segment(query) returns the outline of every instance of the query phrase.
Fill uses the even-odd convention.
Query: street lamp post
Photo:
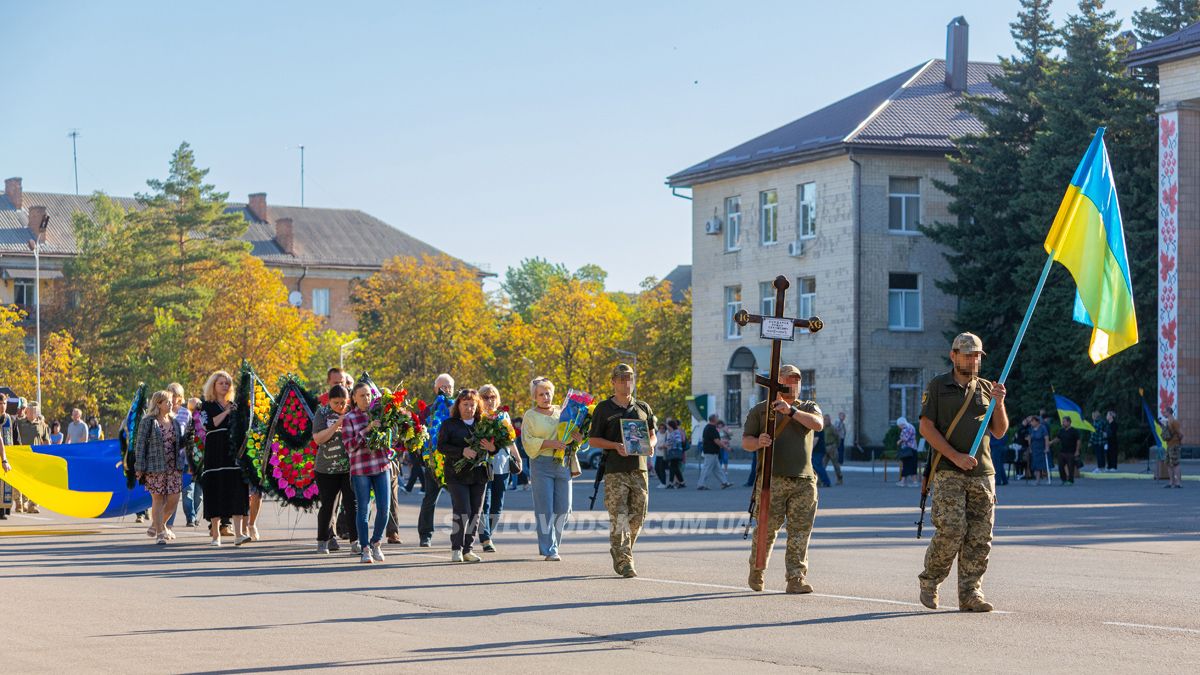
[[[361,338],[357,338],[343,344],[339,348],[339,368],[344,370],[344,356],[346,348],[351,346],[361,341]]]
[[[37,402],[42,403],[41,351],[40,330],[40,250],[41,240],[48,227],[49,215],[44,215],[41,222],[36,225],[35,237],[27,243],[33,252],[35,261],[35,287],[34,292],[35,318],[36,381]]]

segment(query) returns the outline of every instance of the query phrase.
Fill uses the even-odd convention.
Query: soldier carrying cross
[[[779,365],[781,341],[793,339],[795,327],[807,328],[811,333],[822,329],[820,318],[794,319],[782,317],[788,280],[780,275],[775,281],[776,297],[774,318],[752,315],[743,310],[733,318],[738,324],[757,323],[762,325],[762,338],[772,339],[772,352],[769,377],[756,376],[756,383],[768,388],[768,397],[748,411],[743,432],[742,447],[748,451],[761,453],[752,509],[756,521],[751,550],[748,586],[755,591],[764,590],[764,572],[779,529],[786,522],[788,532],[786,560],[787,593],[810,593],[814,590],[807,580],[807,549],[817,506],[816,478],[811,460],[814,432],[823,430],[823,413],[814,401],[797,401],[802,375],[796,365]]]

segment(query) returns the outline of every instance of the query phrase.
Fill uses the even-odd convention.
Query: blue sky
[[[298,144],[306,145],[305,205],[362,209],[448,252],[501,273],[527,256],[542,256],[573,268],[595,262],[610,272],[610,289],[635,290],[639,281],[690,261],[690,204],[671,195],[663,177],[944,52],[946,23],[960,13],[969,20],[971,60],[989,60],[1013,50],[1007,28],[1018,8],[1011,0],[790,2],[324,2],[16,2],[3,2],[4,34],[0,47],[8,104],[0,117],[0,174],[23,177],[28,191],[73,192],[70,129],[79,128],[79,190],[127,196],[145,189],[145,179],[164,176],[171,151],[186,139],[218,188],[243,201],[249,192],[266,191],[271,204],[300,204]],[[1152,0],[1112,0],[1107,4],[1123,19]],[[1058,2],[1054,14],[1062,20],[1075,3]]]

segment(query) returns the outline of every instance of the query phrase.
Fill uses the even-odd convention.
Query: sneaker
[[[335,537],[330,539],[327,543],[329,551],[334,552],[339,551],[341,547],[338,539]]]
[[[167,541],[167,537],[166,537],[165,533],[158,535],[156,542],[156,545],[166,545]]]
[[[422,539],[419,543],[419,547],[423,548],[427,548],[431,547],[431,540],[429,539]]]
[[[220,538],[219,537],[211,540],[210,545],[210,546],[215,547],[221,547],[222,545]]]
[[[764,571],[760,570],[750,569],[748,580],[748,585],[751,590],[758,592],[764,591]]]
[[[461,550],[453,550],[451,553],[451,562],[459,563],[464,561],[464,556]]]
[[[725,483],[721,485],[721,489],[726,489],[731,487],[734,485],[731,483]]]
[[[473,552],[467,552],[462,554],[462,558],[464,562],[472,563],[479,562],[483,559]]]
[[[701,485],[703,486],[699,486],[695,489],[703,491],[703,490],[707,490],[710,488],[706,488],[708,487]]]
[[[256,525],[252,525],[250,529],[249,535],[252,541],[256,542],[260,541],[260,534],[258,529]]]
[[[488,540],[488,542],[483,543],[482,548],[485,552],[494,553],[496,552],[496,548],[492,542]]]
[[[665,486],[667,490],[668,489],[675,489],[676,486],[672,484],[670,484]]]
[[[936,588],[928,589],[923,587],[920,591],[920,600],[921,604],[930,609],[938,609],[938,592]]]
[[[669,487],[666,483],[661,483],[655,487],[658,489],[664,489]]]
[[[361,544],[357,541],[353,541],[351,549],[354,554],[361,553],[362,549]]]
[[[185,527],[192,528],[196,527],[196,521],[192,520],[188,520],[185,524]]]
[[[360,557],[360,563],[369,564],[374,563],[370,547],[362,550]]]
[[[241,535],[235,539],[235,547],[238,547],[253,540],[249,535]]]
[[[140,514],[138,514],[135,519],[135,523],[141,523],[145,522],[145,518]],[[17,512],[25,512],[25,509],[21,507],[17,507]]]
[[[1091,473],[1101,473],[1103,470],[1101,468],[1097,467],[1092,470]]]
[[[557,553],[545,556],[544,561],[561,561],[561,557]]]
[[[385,557],[381,549],[380,543],[376,542],[369,547],[369,554],[374,562],[385,562]]]
[[[330,551],[329,542],[327,541],[318,541],[317,544],[317,548],[316,553],[319,554],[328,555]]]
[[[789,579],[787,583],[786,592],[790,594],[805,594],[812,593],[814,589],[803,577]]]

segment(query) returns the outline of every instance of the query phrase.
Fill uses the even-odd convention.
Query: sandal
[[[147,528],[146,533],[147,536],[153,538],[159,535],[157,531],[152,525],[151,527]]]
[[[167,538],[165,534],[161,534],[157,536],[156,545],[165,545],[167,542]]]
[[[164,531],[166,537],[168,541],[171,541],[177,539],[176,535],[173,531],[168,528]]]

